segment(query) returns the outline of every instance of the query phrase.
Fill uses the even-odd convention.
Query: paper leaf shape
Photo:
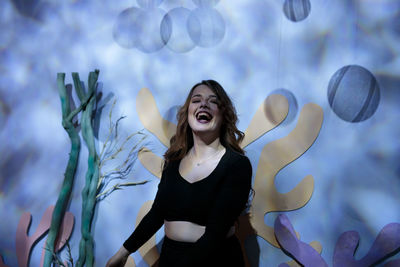
[[[393,260],[389,262],[388,262],[383,266],[386,267],[396,267],[400,266],[400,259],[396,259],[398,260]]]
[[[322,126],[323,112],[320,106],[311,103],[304,106],[300,113],[298,122],[294,130],[287,136],[267,144],[262,150],[256,173],[255,181],[253,187],[256,193],[252,203],[251,214],[252,212],[251,222],[258,235],[274,246],[279,247],[274,235],[274,231],[272,227],[267,226],[264,222],[264,217],[266,213],[276,211],[286,211],[298,209],[306,204],[311,197],[314,185],[314,181],[311,175],[306,176],[301,182],[288,193],[279,193],[276,188],[274,182],[276,174],[284,167],[302,155],[313,143],[316,139]]]
[[[268,97],[258,108],[249,125],[245,132],[245,137],[241,143],[241,147],[245,147],[267,132],[271,130],[277,126],[287,117],[288,111],[289,106],[288,101],[285,96],[277,94],[273,94]]]
[[[133,258],[130,256],[125,264],[124,267],[136,267],[136,264]]]
[[[5,266],[5,262],[4,264],[3,259],[1,255],[0,256],[0,267],[10,267],[6,265]]]
[[[138,157],[142,165],[149,171],[154,175],[159,178],[161,178],[162,171],[162,167],[164,160],[160,157],[149,150],[149,149],[145,147],[139,151]]]
[[[52,214],[54,210],[54,206],[49,206],[42,217],[40,222],[34,234],[30,236],[27,236],[28,231],[31,223],[32,217],[29,212],[24,212],[21,217],[19,223],[17,227],[16,240],[16,251],[18,262],[18,266],[28,266],[29,256],[33,247],[46,233],[49,230],[51,222]],[[59,251],[65,244],[71,235],[73,229],[74,221],[74,217],[72,213],[66,212],[63,220],[59,234],[60,237],[56,240],[55,245],[55,252]],[[43,263],[44,252],[44,248],[42,254],[41,267]]]
[[[361,260],[355,260],[354,255],[360,239],[358,232],[354,231],[349,231],[344,233],[340,236],[335,248],[333,259],[333,267],[346,266],[359,267],[370,266],[392,255],[392,254],[400,249],[400,223],[390,223],[382,228],[367,254]],[[384,266],[390,266],[394,264],[390,262]]]
[[[310,246],[320,254],[321,254],[322,250],[322,245],[317,241],[313,241],[309,243]],[[294,260],[290,261],[289,262],[280,264],[279,267],[288,267],[286,266],[293,267],[303,267]]]
[[[139,92],[136,101],[136,107],[137,113],[141,122],[147,130],[151,132],[167,147],[169,147],[169,141],[171,137],[175,134],[176,130],[176,125],[169,121],[164,119],[161,115],[159,111],[154,98],[150,91],[146,88],[142,88]]]
[[[288,253],[293,258],[304,266],[309,267],[328,267],[327,263],[324,260],[318,252],[308,244],[303,242],[298,239],[292,225],[286,215],[282,214],[276,218],[274,226],[275,234],[278,241],[282,249]],[[279,267],[285,267],[290,265],[284,263],[279,265]]]
[[[33,246],[41,239],[48,230],[50,226],[51,218],[54,207],[48,207],[43,215],[39,224],[34,234],[30,236],[27,235],[31,223],[32,217],[29,212],[24,212],[21,217],[19,223],[17,227],[16,240],[16,251],[18,262],[18,266],[28,266],[29,256]]]

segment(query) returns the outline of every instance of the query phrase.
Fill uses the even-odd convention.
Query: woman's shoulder
[[[236,162],[237,161],[249,161],[249,159],[246,155],[239,152],[228,146],[226,148],[228,157],[230,161]]]
[[[237,175],[238,174],[244,174],[241,172],[250,173],[251,176],[252,170],[252,166],[250,161],[248,157],[245,155],[231,148],[227,147],[227,164],[226,168],[230,169],[230,172],[234,172],[238,171]]]
[[[227,148],[227,153],[228,158],[227,159],[225,169],[229,177],[229,183],[234,184],[237,186],[243,187],[245,189],[251,186],[252,172],[252,167],[249,158],[245,155],[231,148]]]

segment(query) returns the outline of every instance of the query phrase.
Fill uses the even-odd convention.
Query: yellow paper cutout
[[[136,267],[136,265],[134,259],[130,256],[129,256],[127,261],[124,266],[125,267]]]
[[[241,148],[245,147],[267,132],[271,130],[280,124],[286,117],[288,113],[289,106],[287,98],[285,96],[277,94],[272,94],[260,105],[252,119],[248,127],[245,132],[245,136],[241,144]]]
[[[175,124],[164,119],[161,115],[158,109],[154,98],[150,91],[146,88],[142,88],[139,92],[136,101],[136,109],[140,120],[144,127],[151,132],[167,147],[169,147],[169,141],[171,137],[175,134],[176,130],[176,126]]]
[[[155,154],[148,149],[148,148],[145,147],[139,151],[138,157],[143,166],[154,175],[159,178],[161,178],[162,170],[164,159]]]
[[[258,235],[274,246],[279,247],[274,234],[274,229],[264,223],[264,217],[266,213],[276,211],[286,211],[298,209],[306,204],[311,197],[314,185],[314,181],[311,175],[306,176],[294,189],[287,193],[279,193],[276,189],[274,182],[276,174],[284,167],[299,157],[313,144],[319,133],[322,123],[323,115],[322,108],[315,104],[308,104],[303,107],[300,114],[298,122],[294,130],[285,137],[267,144],[263,148],[258,165],[254,185],[254,189],[256,193],[252,202],[251,211],[252,215],[250,219],[252,224]]]
[[[139,252],[142,257],[149,266],[153,266],[157,261],[160,255],[157,249],[156,244],[156,239],[154,234],[146,243],[139,248]],[[148,212],[151,208],[153,202],[152,200],[144,203],[139,211],[136,221],[136,228],[140,222],[143,218]]]

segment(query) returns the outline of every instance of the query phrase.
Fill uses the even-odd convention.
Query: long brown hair
[[[238,120],[235,107],[233,105],[229,97],[221,85],[217,82],[213,80],[203,80],[203,81],[194,85],[191,89],[183,106],[181,106],[177,114],[177,119],[178,123],[176,133],[170,140],[170,146],[164,155],[165,162],[164,167],[171,161],[182,159],[193,145],[193,140],[192,131],[188,123],[188,109],[194,89],[200,85],[205,85],[209,88],[216,94],[219,101],[219,108],[223,114],[222,119],[222,123],[220,133],[220,141],[223,146],[231,148],[239,153],[244,154],[243,149],[239,146],[244,137],[244,133],[237,129],[236,124]]]

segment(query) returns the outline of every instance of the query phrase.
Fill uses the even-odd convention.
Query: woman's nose
[[[201,107],[208,107],[208,101],[204,100],[201,100]]]

